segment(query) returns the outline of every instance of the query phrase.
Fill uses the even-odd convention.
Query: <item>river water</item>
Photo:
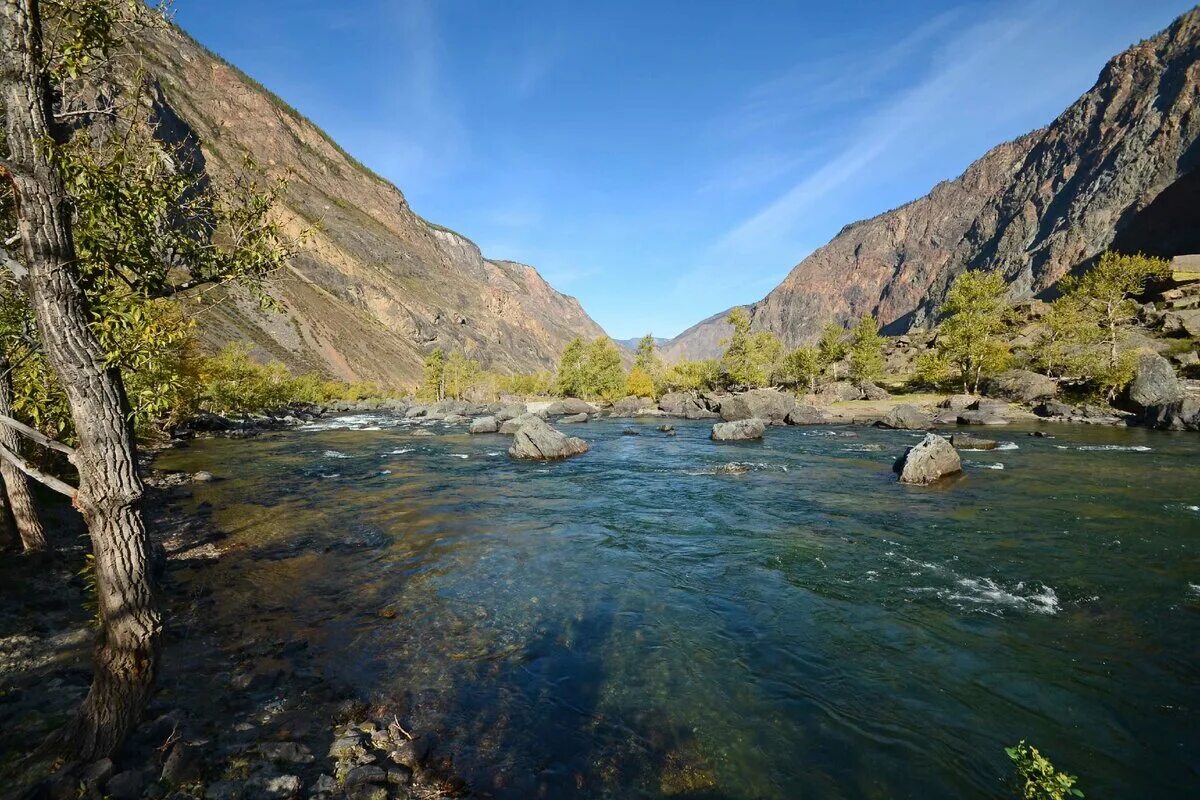
[[[706,424],[675,421],[675,438],[657,432],[658,421],[598,421],[569,429],[592,443],[590,454],[557,464],[511,462],[506,436],[468,436],[461,427],[407,425],[386,417],[356,416],[244,441],[205,440],[160,456],[161,469],[209,470],[224,480],[197,486],[192,504],[211,503],[213,522],[231,533],[227,555],[201,573],[214,592],[216,615],[233,620],[256,611],[255,625],[307,640],[319,669],[426,730],[437,730],[458,771],[482,794],[498,797],[891,798],[1008,798],[1011,767],[1002,749],[1025,737],[1075,775],[1089,798],[1174,798],[1200,795],[1200,440],[1195,434],[1043,425],[1056,438],[1033,438],[1016,428],[999,429],[1002,450],[963,453],[965,477],[937,489],[899,486],[889,465],[917,434],[844,427],[772,428],[762,443],[713,444]]]

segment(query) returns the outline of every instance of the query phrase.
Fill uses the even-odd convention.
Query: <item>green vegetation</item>
[[[1084,793],[1075,787],[1077,777],[1058,771],[1049,760],[1034,747],[1022,740],[1016,746],[1005,748],[1006,753],[1016,766],[1019,797],[1023,800],[1067,800],[1071,798],[1084,798]]]
[[[639,397],[653,397],[657,396],[655,381],[649,372],[640,366],[636,366],[628,373],[626,384],[626,394]]]
[[[832,377],[834,381],[839,380],[838,365],[847,354],[847,347],[845,339],[846,333],[844,327],[835,322],[829,322],[824,327],[818,345],[818,352],[819,360],[823,368],[831,370]]]
[[[1001,273],[966,272],[955,279],[941,308],[943,318],[938,339],[938,357],[945,360],[956,372],[964,392],[977,392],[982,379],[1005,369],[1011,361],[1011,351],[1005,336],[1010,317],[1005,299],[1006,286]],[[925,373],[935,372],[935,362],[927,362]]]
[[[807,387],[809,392],[816,393],[818,381],[827,366],[822,362],[821,353],[817,347],[809,346],[801,346],[787,354],[778,368],[776,375],[777,381],[786,385],[801,385]]]
[[[626,379],[617,345],[607,337],[598,337],[588,347],[583,367],[585,398],[598,398],[612,402],[623,396],[626,386]]]
[[[561,357],[557,374],[557,391],[559,395],[566,397],[583,397],[587,390],[585,383],[584,366],[586,355],[586,345],[582,337],[577,336],[568,343]]]
[[[857,382],[874,382],[882,377],[885,365],[883,350],[884,339],[879,333],[879,325],[871,315],[864,315],[850,332],[850,339],[847,350],[850,366],[850,377]]]
[[[714,389],[720,377],[720,363],[714,359],[706,360],[682,361],[667,368],[664,374],[662,385],[664,391],[704,391]]]
[[[745,309],[735,308],[730,314],[727,320],[734,330],[726,344],[726,349],[720,361],[720,370],[731,386],[762,387],[770,381],[783,353],[782,344],[774,334],[767,331],[751,333],[751,320]]]

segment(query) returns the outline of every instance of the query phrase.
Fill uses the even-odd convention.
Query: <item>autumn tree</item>
[[[656,381],[661,378],[663,370],[662,362],[657,352],[657,346],[653,334],[647,334],[639,340],[635,357],[634,368],[643,370],[651,379]]]
[[[874,382],[882,376],[885,364],[883,352],[883,338],[879,333],[878,323],[871,315],[864,315],[851,330],[847,350],[850,368],[850,377],[857,382]]]
[[[626,378],[617,345],[608,337],[601,335],[587,346],[583,367],[583,383],[586,395],[612,401],[621,397],[626,387]]]
[[[626,388],[626,394],[638,397],[656,397],[656,387],[654,379],[646,369],[640,366],[634,366],[630,371],[627,377]]]
[[[718,361],[714,359],[692,361],[680,361],[667,368],[664,374],[662,383],[665,390],[670,391],[698,391],[709,390],[715,387],[719,379],[720,373],[720,366]]]
[[[748,312],[742,308],[735,308],[726,319],[733,329],[720,363],[721,370],[733,385],[753,387],[764,386],[769,382],[783,352],[782,344],[774,334],[768,331],[751,332],[751,321]]]
[[[794,349],[784,358],[777,373],[777,379],[784,383],[805,385],[811,393],[815,393],[818,379],[824,370],[819,349],[813,346],[802,346]]]
[[[954,367],[958,373],[964,392],[977,392],[981,379],[1004,369],[1011,359],[1011,351],[1005,336],[1009,322],[1008,307],[1005,300],[1006,285],[1000,272],[966,272],[957,277],[948,291],[940,312],[943,318],[938,335],[938,350]]]
[[[839,380],[838,365],[847,354],[846,331],[842,326],[835,322],[829,322],[824,326],[818,345],[818,356],[823,370],[830,370],[832,379]]]
[[[1080,277],[1070,276],[1059,283],[1064,295],[1073,298],[1103,332],[1103,344],[1107,347],[1109,368],[1114,369],[1118,366],[1123,331],[1133,323],[1136,317],[1137,305],[1132,298],[1143,292],[1150,281],[1170,275],[1169,261],[1142,255],[1124,255],[1107,251],[1099,259],[1097,263]]]

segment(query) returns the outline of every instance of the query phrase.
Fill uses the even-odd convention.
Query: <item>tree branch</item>
[[[33,428],[13,418],[0,414],[0,424],[6,425],[38,444],[50,449],[63,453],[73,464],[75,457],[75,449],[50,438]]]
[[[0,459],[8,461],[15,466],[22,472],[53,490],[73,499],[78,495],[76,488],[60,480],[42,472],[25,461],[2,444],[0,444]]]

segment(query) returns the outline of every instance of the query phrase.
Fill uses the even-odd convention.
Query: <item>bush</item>
[[[1014,763],[1017,770],[1018,789],[1022,800],[1068,800],[1068,798],[1083,798],[1084,794],[1073,786],[1078,782],[1076,777],[1057,770],[1050,761],[1035,748],[1023,740],[1013,747],[1005,748],[1005,752]]]
[[[626,387],[627,394],[639,397],[655,397],[656,393],[654,381],[649,372],[642,368],[635,366],[630,372],[627,378]]]

